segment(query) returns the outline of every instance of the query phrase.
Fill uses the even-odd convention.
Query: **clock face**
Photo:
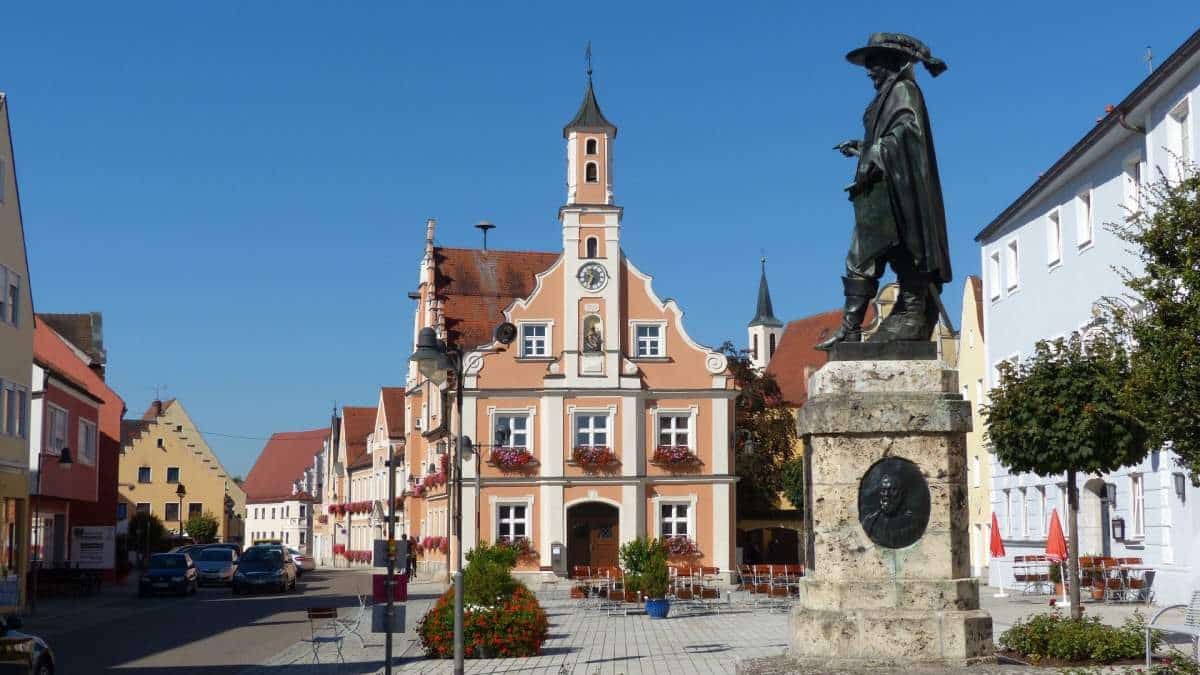
[[[594,291],[603,287],[606,283],[608,279],[606,270],[600,263],[588,263],[580,268],[577,277],[580,283],[585,289]]]

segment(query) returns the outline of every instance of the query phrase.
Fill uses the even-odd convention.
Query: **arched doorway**
[[[597,502],[586,502],[568,508],[566,520],[567,528],[567,557],[569,566],[617,566],[619,561],[618,553],[619,545],[619,509],[613,505]]]
[[[1098,477],[1087,481],[1080,491],[1079,506],[1079,552],[1080,556],[1091,555],[1111,556],[1111,545],[1107,524],[1109,520],[1109,506],[1106,494],[1106,486],[1103,480]]]
[[[764,527],[745,531],[743,546],[743,563],[748,564],[800,564],[800,533],[794,529],[783,527]]]

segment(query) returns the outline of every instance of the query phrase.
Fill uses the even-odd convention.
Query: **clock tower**
[[[567,198],[559,213],[563,234],[564,261],[567,281],[564,290],[564,349],[568,355],[565,374],[569,379],[586,378],[591,386],[618,386],[621,349],[620,295],[622,260],[619,237],[622,209],[614,204],[612,182],[612,155],[617,129],[601,112],[593,85],[589,51],[587,82],[582,102],[575,116],[563,129],[567,152]]]

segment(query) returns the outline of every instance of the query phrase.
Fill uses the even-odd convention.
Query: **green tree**
[[[786,462],[792,458],[796,439],[796,426],[792,410],[785,405],[778,385],[774,377],[753,367],[747,350],[739,350],[728,340],[719,349],[727,358],[730,372],[739,391],[735,411],[735,472],[741,478],[737,490],[737,507],[739,513],[752,513],[770,510],[779,507],[778,493],[783,489],[783,469]]]
[[[784,463],[781,478],[783,495],[792,503],[795,508],[803,513],[805,506],[804,500],[805,490],[803,457],[794,457]]]
[[[1144,205],[1122,222],[1107,226],[1120,238],[1131,244],[1142,266],[1140,273],[1123,270],[1126,284],[1132,292],[1133,312],[1125,308],[1126,303],[1113,303],[1117,315],[1137,346],[1131,356],[1130,401],[1147,427],[1153,448],[1169,444],[1190,474],[1193,484],[1200,485],[1200,376],[1200,256],[1200,175],[1195,166],[1181,166],[1182,179],[1170,181],[1164,177],[1144,188]]]
[[[211,543],[215,542],[219,526],[218,520],[212,513],[207,511],[202,513],[192,515],[185,523],[185,530],[194,542],[202,544]]]
[[[129,546],[139,553],[143,561],[152,553],[160,550],[166,539],[166,530],[161,520],[149,513],[137,512],[130,518],[128,526],[128,535]]]
[[[1042,477],[1066,473],[1069,505],[1069,575],[1073,616],[1080,618],[1078,556],[1078,496],[1075,473],[1107,473],[1142,461],[1148,453],[1147,431],[1127,405],[1126,384],[1131,371],[1126,350],[1104,330],[1094,330],[1085,346],[1077,336],[1068,341],[1038,342],[1033,356],[1019,363],[1001,362],[999,386],[991,391],[991,403],[983,409],[987,419],[987,437],[998,460],[1013,472],[1032,472]]]

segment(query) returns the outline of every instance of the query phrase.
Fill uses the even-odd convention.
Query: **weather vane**
[[[587,43],[585,61],[586,59],[586,73],[590,81],[592,75],[592,52],[590,39]]]

